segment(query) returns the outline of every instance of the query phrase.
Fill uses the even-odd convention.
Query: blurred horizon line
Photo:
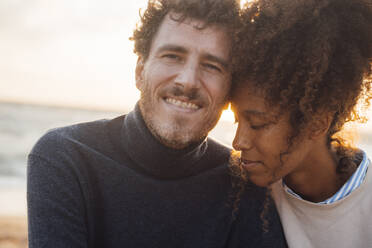
[[[82,104],[73,104],[51,103],[28,101],[9,99],[1,99],[0,97],[0,104],[1,104],[24,105],[38,107],[55,108],[71,110],[78,110],[96,112],[102,112],[123,113],[127,113],[132,110],[130,108],[126,108],[122,106],[120,106],[116,107],[118,108],[105,106],[99,107],[95,105],[90,106]]]

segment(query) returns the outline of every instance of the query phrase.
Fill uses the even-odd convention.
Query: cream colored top
[[[367,172],[365,180],[359,187],[346,197],[336,202],[329,204],[318,204],[297,198],[284,190],[281,181],[276,182],[272,187],[272,193],[280,216],[289,248],[372,248],[372,172],[371,167]]]

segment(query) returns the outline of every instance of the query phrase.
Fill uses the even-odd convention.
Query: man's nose
[[[233,142],[233,148],[238,151],[250,150],[252,148],[253,144],[253,139],[252,135],[249,131],[249,128],[246,128],[241,124],[239,122],[238,126]]]
[[[178,73],[177,77],[175,79],[175,84],[183,86],[184,90],[189,90],[197,88],[199,88],[198,68],[196,64],[192,62],[188,62],[182,67]]]

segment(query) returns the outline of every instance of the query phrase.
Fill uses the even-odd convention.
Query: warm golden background
[[[146,0],[132,0],[128,1],[110,0],[103,1],[93,0],[0,0],[0,248],[27,247],[26,206],[26,164],[27,154],[39,137],[49,129],[78,122],[112,117],[131,111],[139,96],[134,81],[134,71],[136,56],[132,53],[133,45],[128,39],[139,18],[139,9],[146,6]],[[231,112],[225,112],[220,123],[210,134],[226,144],[230,144],[234,134],[233,116]],[[371,122],[358,128],[360,135],[359,144],[372,155]]]

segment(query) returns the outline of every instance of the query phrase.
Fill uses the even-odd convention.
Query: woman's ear
[[[328,113],[324,113],[322,114],[316,115],[311,123],[309,124],[310,136],[309,138],[313,139],[327,135],[328,131],[333,120],[333,114]]]
[[[142,57],[140,55],[137,60],[136,66],[135,73],[136,86],[138,90],[142,91],[142,89],[144,81],[144,62]]]

